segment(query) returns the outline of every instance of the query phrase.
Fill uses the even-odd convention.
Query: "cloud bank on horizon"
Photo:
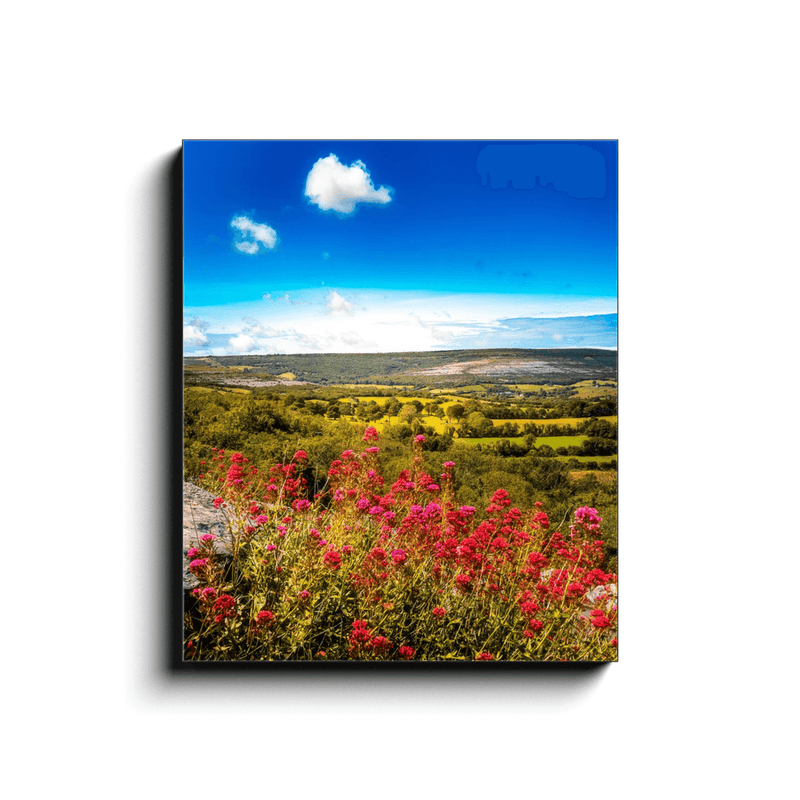
[[[616,143],[346,142],[188,142],[184,143],[184,350],[186,356],[255,353],[384,352],[493,348],[616,347]]]
[[[477,298],[473,295],[371,290],[341,291],[319,288],[236,305],[222,309],[211,306],[188,308],[184,331],[184,351],[186,355],[221,355],[251,353],[390,352],[507,347],[548,348],[577,347],[617,348],[616,304],[613,299],[588,298],[565,305],[557,298],[543,298],[532,304],[530,298],[488,294]]]

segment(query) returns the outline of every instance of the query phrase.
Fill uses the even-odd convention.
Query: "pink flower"
[[[200,540],[204,542],[210,542],[217,538],[216,537],[209,533],[207,533],[200,536]]]
[[[293,460],[308,460],[308,456],[304,450],[299,450],[293,455]]]
[[[203,558],[193,560],[189,565],[189,569],[194,573],[203,572],[207,565],[207,559]]]
[[[425,440],[425,436],[421,434],[414,436],[414,440],[415,444],[424,444]]]
[[[200,551],[197,547],[192,547],[187,551],[186,556],[191,559],[198,555],[199,555]]]
[[[217,509],[222,505],[224,504],[224,501],[222,497],[218,497],[214,499],[213,504],[213,508]]]
[[[341,554],[334,550],[330,550],[325,554],[323,558],[323,562],[334,570],[338,570],[340,566],[341,562]]]
[[[398,654],[401,658],[406,659],[411,659],[415,653],[414,649],[406,645],[402,645],[398,650]]]
[[[307,590],[301,590],[298,594],[298,598],[302,601],[307,600],[310,596],[310,592]]]
[[[265,524],[268,520],[267,516],[262,514],[263,515],[260,515],[255,518],[255,522],[257,525],[261,525]]]
[[[596,509],[586,506],[578,508],[575,512],[575,518],[578,523],[586,527],[588,531],[593,532],[599,529],[599,523],[603,521]]]
[[[404,563],[407,559],[407,555],[405,551],[401,549],[395,549],[391,551],[391,557],[395,564],[399,566]]]
[[[374,427],[370,426],[366,428],[362,441],[370,441],[378,439],[378,432]]]
[[[432,614],[436,617],[442,618],[446,615],[446,611],[443,607],[437,606],[432,609]]]
[[[482,652],[476,656],[476,660],[484,661],[488,661],[493,660],[494,656],[488,652]]]

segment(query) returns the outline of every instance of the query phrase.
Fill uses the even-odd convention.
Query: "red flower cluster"
[[[260,610],[258,613],[253,623],[253,627],[256,632],[260,632],[272,628],[276,620],[275,614],[273,612],[266,610]]]
[[[214,612],[218,612],[215,618],[215,622],[219,623],[228,618],[232,618],[237,616],[237,612],[235,611],[236,601],[231,595],[223,594],[217,598],[212,607]]]
[[[310,592],[290,587],[307,583],[315,592],[315,608],[322,610],[329,601],[296,567],[317,564],[337,573],[345,561],[345,591],[356,589],[358,616],[345,640],[351,658],[416,658],[424,640],[427,658],[429,643],[398,624],[408,597],[398,602],[406,582],[413,576],[414,588],[433,592],[455,612],[458,605],[471,610],[465,618],[478,622],[483,614],[500,614],[517,632],[505,641],[519,643],[519,634],[536,641],[536,654],[545,653],[549,641],[563,642],[560,622],[554,622],[553,609],[561,609],[560,619],[569,618],[585,642],[607,642],[616,631],[609,630],[606,637],[589,637],[589,631],[614,628],[616,611],[582,610],[606,604],[612,592],[616,576],[604,571],[603,543],[598,532],[601,515],[587,505],[578,509],[568,535],[550,531],[550,521],[540,502],[526,512],[512,506],[507,490],[497,489],[483,515],[471,506],[458,506],[453,493],[453,462],[444,462],[441,483],[422,471],[424,436],[414,438],[414,461],[387,490],[379,472],[378,447],[368,446],[360,454],[347,449],[329,467],[330,488],[309,501],[306,484],[299,472],[309,456],[299,449],[289,464],[273,466],[265,483],[238,453],[224,461],[224,451],[218,451],[216,470],[209,470],[207,480],[222,481],[217,507],[224,503],[248,523],[259,558],[279,548],[263,565],[278,597],[287,599],[303,619],[310,620]],[[236,602],[230,595],[208,596],[198,593],[199,602],[213,608],[217,622],[237,615]],[[207,558],[193,559],[189,568],[207,583],[214,582]],[[426,637],[434,630],[438,641],[456,634],[457,626],[435,624],[428,617]],[[278,624],[275,613],[263,610],[251,621],[253,631]],[[430,606],[433,620],[443,620],[448,613],[443,605]],[[366,428],[362,440],[370,444],[379,438],[375,428]],[[386,636],[368,626],[374,613],[384,630]],[[317,643],[331,653],[338,645],[326,639]],[[189,554],[212,556],[210,544]],[[479,652],[476,660],[494,660],[494,653]],[[284,624],[283,605],[273,607]],[[506,643],[496,657],[506,658]],[[406,642],[399,647],[387,637]],[[254,614],[242,607],[242,617]],[[283,637],[265,639],[273,644]],[[273,604],[272,595],[262,603]]]
[[[591,623],[595,628],[602,629],[612,626],[612,622],[601,609],[595,609],[590,612],[590,616],[589,618]]]

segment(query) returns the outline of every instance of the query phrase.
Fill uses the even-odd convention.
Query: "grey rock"
[[[183,569],[184,589],[189,591],[199,585],[199,581],[189,570],[190,559],[185,555],[191,547],[200,547],[200,536],[209,533],[216,537],[213,543],[213,551],[224,558],[230,558],[232,543],[228,516],[223,508],[215,509],[213,505],[214,495],[188,482],[184,482],[183,495]]]

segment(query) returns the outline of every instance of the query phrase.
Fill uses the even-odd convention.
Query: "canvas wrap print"
[[[453,662],[484,668],[508,662],[604,662],[617,660],[617,141],[234,141],[188,140],[183,143],[184,391],[183,661],[235,662]]]

